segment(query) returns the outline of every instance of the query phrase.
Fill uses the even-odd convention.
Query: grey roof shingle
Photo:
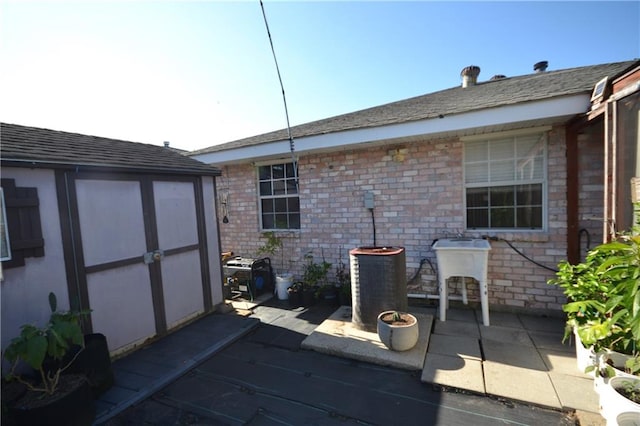
[[[52,130],[4,123],[0,123],[0,158],[3,164],[30,164],[54,167],[88,167],[92,168],[155,172],[162,173],[200,175],[220,175],[219,169],[183,155],[171,149],[153,145]]]
[[[362,110],[291,127],[291,133],[293,138],[325,134],[342,131],[389,125],[421,120],[491,108],[590,92],[598,81],[606,76],[612,78],[633,66],[637,60],[581,67],[480,82],[475,85],[464,88],[460,86]],[[210,147],[192,152],[188,155],[204,154],[289,139],[286,128],[276,131],[250,137]]]

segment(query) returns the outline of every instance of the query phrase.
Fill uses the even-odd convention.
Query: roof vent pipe
[[[548,61],[542,61],[535,64],[534,65],[534,71],[537,73],[545,72],[548,66]]]
[[[465,67],[461,72],[462,82],[462,87],[465,88],[471,85],[475,85],[477,81],[477,78],[480,72],[480,67],[473,65]]]
[[[167,148],[170,146],[170,142],[168,141],[164,141],[164,147]]]

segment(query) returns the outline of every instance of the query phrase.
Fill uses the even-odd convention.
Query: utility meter
[[[374,196],[373,192],[367,190],[364,194],[364,202],[365,208],[369,209],[373,209],[374,207]]]

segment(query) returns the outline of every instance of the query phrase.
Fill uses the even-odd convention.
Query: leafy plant
[[[30,390],[45,393],[50,396],[56,391],[61,373],[72,364],[79,351],[75,355],[71,360],[50,370],[44,368],[45,357],[49,357],[60,363],[74,345],[83,347],[84,343],[83,334],[80,325],[80,317],[89,312],[57,312],[57,300],[54,293],[49,293],[49,301],[51,315],[48,323],[42,327],[37,327],[31,324],[26,324],[21,327],[21,334],[12,340],[6,350],[4,356],[12,365],[7,379],[20,381]],[[25,363],[39,373],[41,383],[35,384],[15,372],[21,361]]]
[[[630,380],[622,382],[622,386],[616,388],[616,391],[629,400],[637,404],[640,404],[640,381],[635,381],[635,383]]]
[[[315,262],[312,252],[307,252],[304,257],[305,261],[303,277],[303,282],[306,287],[320,287],[327,284],[327,279],[328,273],[332,265],[323,259],[319,264]]]
[[[562,308],[567,314],[567,325],[565,331],[565,338],[575,329],[583,344],[588,347],[592,345],[596,352],[607,349],[627,354],[637,355],[640,348],[640,245],[639,227],[637,223],[630,232],[620,234],[615,241],[598,246],[589,252],[584,262],[573,266],[567,262],[561,262],[555,279],[548,282],[562,287],[568,301]]]
[[[279,251],[281,252],[280,267],[278,272],[283,273],[284,271],[284,259],[283,240],[275,233],[271,231],[267,232],[264,232],[262,236],[266,238],[265,243],[257,249],[257,255],[267,255],[271,258]]]
[[[351,298],[351,283],[349,271],[346,267],[345,263],[342,260],[342,246],[339,252],[337,265],[335,272],[336,287],[338,288],[339,298],[341,298],[341,302],[344,304],[350,304]]]
[[[382,321],[388,324],[401,325],[401,324],[408,325],[412,323],[414,319],[411,315],[405,312],[397,311],[389,311],[380,316]]]
[[[338,263],[337,263],[335,276],[337,285],[342,288],[346,286],[350,286],[350,276],[345,264],[342,260],[341,255],[341,251],[340,251]]]
[[[627,360],[625,364],[625,368],[627,373],[634,375],[640,375],[640,355],[636,354],[635,356]]]

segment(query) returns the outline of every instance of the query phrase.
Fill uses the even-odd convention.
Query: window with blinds
[[[528,135],[482,140],[467,141],[464,145],[464,162],[466,205],[466,219],[467,229],[503,229],[538,230],[544,227],[545,194],[546,188],[546,132]]]
[[[264,231],[275,230],[300,229],[300,207],[296,176],[293,163],[281,163],[258,167],[261,229]]]

